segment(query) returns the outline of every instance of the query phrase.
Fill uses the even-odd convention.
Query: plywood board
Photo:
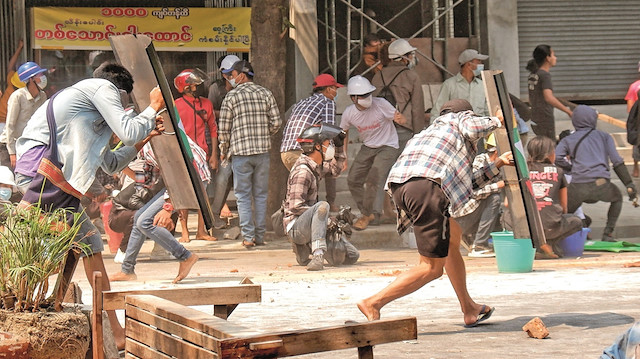
[[[531,238],[535,248],[547,243],[541,220],[533,194],[524,150],[519,134],[508,92],[502,71],[496,70],[482,71],[482,76],[485,88],[485,93],[490,111],[490,115],[495,116],[497,111],[501,110],[505,119],[505,126],[498,129],[494,132],[498,149],[500,153],[512,150],[515,166],[502,166],[505,181],[505,190],[512,218],[514,238]]]
[[[150,38],[144,35],[126,35],[111,36],[109,40],[117,61],[132,73],[134,80],[134,88],[131,96],[139,112],[149,106],[149,94],[154,87],[160,86],[164,98],[167,105],[167,111],[160,114],[164,121],[165,131],[163,135],[152,138],[151,145],[158,162],[165,184],[170,195],[172,203],[176,209],[200,209],[203,214],[207,228],[211,228],[213,216],[206,196],[203,184],[193,165],[193,155],[189,156],[190,150],[188,145],[180,130],[180,122],[169,86],[155,55],[156,64],[152,64],[150,58],[155,52]],[[146,51],[151,48],[151,55]]]

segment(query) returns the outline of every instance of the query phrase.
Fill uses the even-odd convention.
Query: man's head
[[[389,55],[389,59],[396,61],[401,61],[410,68],[412,68],[416,66],[418,62],[415,51],[418,49],[412,46],[411,46],[407,40],[401,39],[397,39],[390,44],[388,50]]]
[[[133,89],[133,85],[134,81],[132,76],[130,72],[125,68],[119,64],[111,63],[102,63],[93,73],[93,77],[105,79],[113,83],[118,89],[123,90],[129,94]]]
[[[441,109],[440,116],[444,115],[448,113],[456,113],[466,111],[473,111],[473,107],[467,100],[461,99],[453,99],[444,103]]]
[[[47,84],[47,79],[44,73],[48,70],[40,67],[37,63],[33,62],[26,62],[19,67],[17,71],[18,79],[27,86],[31,86],[35,85],[41,90],[45,88]]]
[[[382,43],[381,40],[378,35],[374,33],[370,33],[364,37],[363,41],[365,45],[366,46],[379,48]]]
[[[245,60],[242,60],[235,62],[231,69],[228,73],[227,79],[231,85],[234,88],[238,85],[243,83],[252,81],[254,76],[253,68],[249,62]]]
[[[346,135],[340,127],[330,124],[322,123],[307,127],[300,135],[297,139],[297,141],[300,145],[304,154],[313,158],[318,162],[328,161],[334,158],[335,151],[335,147],[332,141],[340,135],[342,139]]]
[[[463,73],[467,72],[471,73],[475,76],[478,76],[484,70],[484,66],[483,61],[489,58],[489,56],[478,53],[478,51],[474,49],[465,49],[459,56],[458,61],[461,67],[461,72]]]
[[[372,96],[372,92],[376,90],[375,86],[370,83],[369,80],[362,76],[357,75],[349,79],[347,88],[347,92],[353,102],[358,110],[362,111],[370,107],[373,101]]]
[[[321,93],[329,99],[334,100],[337,95],[337,88],[344,87],[344,85],[337,83],[336,79],[332,75],[328,74],[319,74],[314,80],[313,85],[313,93]]]
[[[204,80],[202,71],[190,69],[185,69],[177,75],[174,79],[174,86],[179,93],[184,93],[185,95],[194,96],[196,90],[198,85],[202,84]]]

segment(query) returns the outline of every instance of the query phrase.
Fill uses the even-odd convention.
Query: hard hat
[[[39,74],[47,71],[47,69],[41,68],[37,63],[33,62],[26,62],[19,67],[17,72],[18,74],[19,80],[25,83],[31,78]]]
[[[305,154],[312,153],[316,144],[322,144],[326,139],[332,140],[343,131],[341,127],[325,123],[315,124],[306,128],[299,136],[297,140]]]
[[[202,75],[195,70],[191,69],[185,69],[177,75],[174,79],[174,85],[178,92],[182,93],[185,87],[192,85],[198,85],[204,82]]]
[[[356,75],[349,79],[347,89],[348,95],[363,95],[368,94],[376,90],[376,87],[372,85],[364,76]]]
[[[22,88],[26,86],[26,84],[20,80],[17,72],[14,72],[10,80],[11,84],[15,87],[18,88]]]
[[[490,149],[492,148],[495,149],[496,145],[495,135],[492,132],[487,138],[485,142],[485,148],[489,150]]]
[[[408,41],[403,39],[398,39],[390,43],[388,50],[389,55],[389,59],[395,59],[400,57],[408,53],[416,50],[416,48],[410,45]]]
[[[235,55],[228,55],[222,60],[221,65],[219,70],[223,73],[227,73],[231,71],[234,64],[241,60]]]

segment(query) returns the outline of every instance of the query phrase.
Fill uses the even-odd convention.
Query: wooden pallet
[[[330,327],[279,332],[265,333],[235,324],[174,302],[151,295],[127,295],[125,299],[126,305],[126,358],[162,359],[167,358],[274,358],[353,348],[358,348],[358,358],[373,358],[373,345],[392,342],[417,339],[417,323],[415,317],[408,317],[360,323],[352,323]]]

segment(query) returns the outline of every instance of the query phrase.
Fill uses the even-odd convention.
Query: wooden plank
[[[626,120],[621,120],[605,114],[599,113],[598,114],[598,120],[602,121],[603,122],[608,123],[626,130],[626,124],[627,126]],[[568,107],[573,111],[577,105],[577,104],[574,103],[570,101],[563,99],[559,99],[561,103]]]
[[[131,306],[127,309],[125,326],[131,321],[135,321],[149,325],[150,325],[164,332],[173,334],[198,346],[217,352],[219,349],[218,339],[214,337],[190,327],[177,323],[165,318],[146,311],[136,307]]]
[[[156,359],[171,359],[171,357],[137,341],[130,338],[126,338],[126,345],[125,358],[133,358]]]
[[[180,324],[202,332],[217,338],[227,338],[240,335],[255,335],[260,334],[256,330],[244,327],[210,315],[206,313],[160,298],[148,295],[133,295],[125,297],[127,306],[125,311],[131,310],[135,307],[163,317]]]
[[[372,359],[374,358],[373,353],[373,347],[371,346],[365,346],[363,347],[358,347],[358,358],[361,359]]]
[[[218,358],[218,355],[214,352],[190,343],[178,337],[179,333],[175,335],[168,334],[156,329],[151,326],[130,319],[126,324],[126,332],[127,338],[133,339],[158,351],[164,354],[178,358],[205,359]]]
[[[371,346],[379,344],[405,340],[417,339],[417,322],[415,316],[395,319],[384,319],[370,322],[349,324],[339,326],[268,334],[250,337],[225,339],[220,342],[221,349],[219,353],[222,358],[239,357],[245,358],[264,357],[279,357],[299,355],[319,352]],[[280,340],[284,343],[282,347],[255,350],[251,350],[251,343],[262,343]]]
[[[103,305],[102,304],[102,273],[96,270],[93,274],[93,309],[91,313],[92,337],[92,353],[93,359],[104,359],[103,331],[102,312]]]
[[[176,288],[141,290],[113,291],[103,292],[104,310],[119,310],[125,308],[125,297],[131,295],[137,295],[141,294],[154,296],[169,300],[176,303],[189,306],[200,305],[222,305],[259,302],[261,301],[261,286],[254,284],[199,288],[198,287],[186,288]]]

